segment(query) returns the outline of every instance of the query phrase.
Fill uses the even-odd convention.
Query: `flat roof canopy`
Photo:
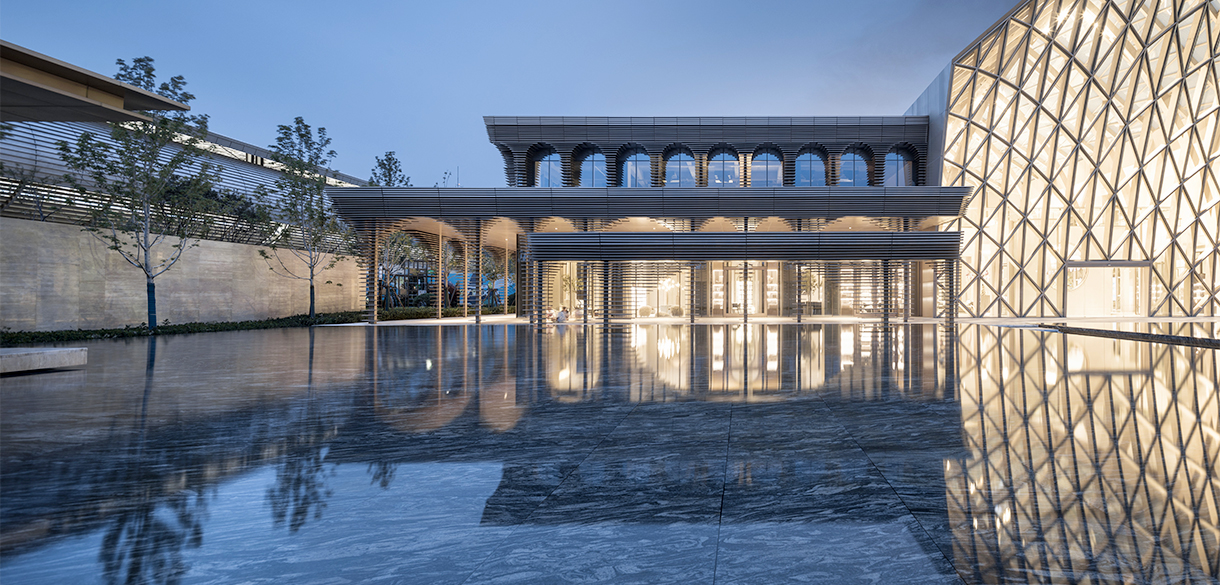
[[[148,120],[139,110],[189,110],[189,106],[119,81],[58,60],[0,39],[0,121],[10,122],[29,121],[125,121]]]
[[[414,217],[428,217],[445,220],[503,217],[515,219],[538,219],[550,217],[612,219],[627,217],[658,217],[704,219],[721,216],[730,217],[834,218],[855,217],[917,219],[922,229],[960,216],[971,194],[971,187],[800,187],[766,188],[385,188],[374,187],[326,189],[336,210],[344,219],[359,227],[365,224],[384,224]]]

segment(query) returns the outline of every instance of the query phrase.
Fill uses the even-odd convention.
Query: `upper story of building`
[[[489,139],[504,156],[507,184],[511,187],[728,187],[913,186],[926,184],[929,132],[928,116],[846,117],[533,117],[485,116]]]

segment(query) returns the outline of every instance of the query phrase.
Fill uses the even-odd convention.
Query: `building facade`
[[[490,247],[518,255],[518,313],[540,318],[542,312],[567,308],[579,319],[655,317],[698,318],[804,317],[810,315],[933,315],[951,305],[959,237],[938,227],[960,216],[971,189],[922,186],[926,170],[928,123],[926,116],[865,118],[593,118],[485,117],[490,140],[503,154],[509,187],[501,189],[371,188],[330,190],[338,212],[365,234],[370,259],[380,239],[397,230],[410,230],[440,251],[448,241],[476,271],[484,262],[471,257]]]

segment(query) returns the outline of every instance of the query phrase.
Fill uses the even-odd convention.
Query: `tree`
[[[142,113],[149,121],[110,123],[110,144],[99,141],[92,133],[83,133],[74,145],[62,140],[56,144],[67,167],[80,175],[65,175],[64,180],[83,195],[94,193],[101,196],[101,202],[84,229],[103,241],[131,265],[142,270],[146,278],[148,328],[154,331],[157,323],[156,312],[155,279],[177,264],[185,250],[196,245],[207,232],[215,206],[203,195],[210,190],[215,179],[215,170],[201,144],[207,135],[207,116],[189,114],[185,111],[147,111]],[[130,66],[121,59],[116,61],[120,70],[116,79],[187,105],[195,97],[185,90],[186,82],[181,75],[157,85],[153,58],[141,57],[133,60]]]
[[[273,160],[279,164],[281,173],[274,183],[274,191],[270,193],[260,188],[260,197],[266,200],[271,216],[282,225],[268,243],[269,252],[260,249],[260,254],[268,263],[271,270],[280,276],[309,281],[309,317],[316,317],[316,280],[323,271],[333,268],[338,261],[343,259],[341,252],[350,237],[350,232],[334,212],[325,193],[330,163],[337,154],[328,148],[331,142],[325,128],[319,127],[315,138],[313,129],[300,117],[296,117],[292,126],[279,125],[276,143],[271,147]]]
[[[410,178],[403,173],[400,162],[396,157],[395,151],[387,151],[384,157],[376,157],[376,166],[372,169],[368,185],[372,186],[395,187],[411,187]]]

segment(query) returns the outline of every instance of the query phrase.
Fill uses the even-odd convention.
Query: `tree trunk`
[[[153,279],[148,279],[146,288],[147,300],[147,323],[149,331],[155,331],[157,324],[156,302],[155,293],[155,285]]]
[[[311,279],[310,284],[309,311],[309,315],[310,319],[315,318],[315,287]]]

